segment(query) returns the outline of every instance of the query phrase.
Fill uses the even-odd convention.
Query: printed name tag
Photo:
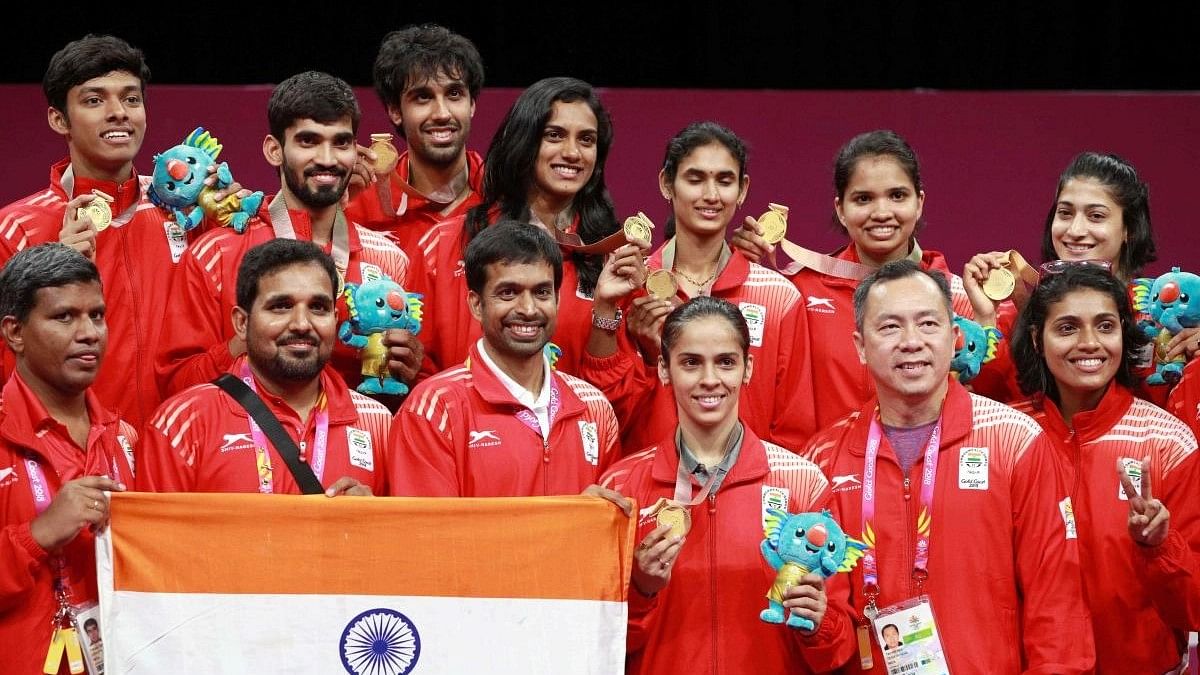
[[[913,600],[883,609],[874,621],[875,636],[883,652],[888,675],[950,675],[930,602],[927,597],[922,596]]]

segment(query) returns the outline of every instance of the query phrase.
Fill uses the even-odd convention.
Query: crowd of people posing
[[[97,597],[92,536],[108,519],[108,492],[128,490],[449,497],[595,494],[637,519],[627,647],[629,673],[907,672],[941,663],[953,673],[1168,673],[1187,668],[1187,633],[1200,628],[1200,505],[1196,439],[1200,385],[1192,363],[1175,385],[1147,386],[1147,341],[1131,301],[1131,283],[1155,256],[1147,189],[1132,166],[1116,155],[1084,151],[1063,172],[1043,228],[1042,261],[1019,303],[985,289],[995,271],[1012,267],[1009,252],[980,252],[956,275],[940,253],[917,242],[925,199],[916,152],[894,131],[874,130],[849,139],[833,161],[833,217],[848,239],[837,252],[782,266],[777,235],[754,218],[735,219],[749,191],[746,144],[714,121],[692,123],[667,141],[657,187],[672,209],[661,246],[618,219],[604,182],[613,124],[591,85],[566,76],[541,79],[519,95],[482,157],[466,148],[484,67],[469,39],[428,24],[394,32],[384,39],[374,67],[376,90],[407,150],[389,159],[386,145],[358,145],[359,105],[347,83],[331,75],[307,71],[280,82],[271,96],[263,152],[281,181],[242,230],[221,226],[214,214],[190,229],[148,195],[151,178],[133,169],[146,127],[146,66],[139,51],[116,37],[88,35],[55,54],[44,77],[50,128],[65,139],[69,156],[52,167],[50,187],[0,210],[0,331],[5,347],[0,415],[0,633],[7,673],[40,673],[53,616]],[[849,575],[802,574],[772,596],[811,630],[759,620],[776,574],[759,553],[770,508],[793,513],[827,510],[866,551]],[[387,277],[421,298],[421,328],[381,332],[374,372],[348,343],[347,289]],[[966,386],[949,371],[962,338],[956,315],[1000,331],[996,354]],[[171,167],[172,180],[211,183],[215,201],[249,198],[243,186],[217,184],[218,167]],[[407,397],[356,392],[370,371],[407,383]],[[1200,329],[1184,329],[1162,348],[1190,361],[1200,349]],[[400,313],[407,299],[389,295],[355,312]],[[783,533],[824,547],[822,533]],[[661,516],[666,503],[684,523]]]

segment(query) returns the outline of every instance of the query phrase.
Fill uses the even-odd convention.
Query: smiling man
[[[483,166],[481,155],[466,149],[477,99],[484,82],[484,66],[475,45],[468,39],[434,23],[394,30],[384,38],[374,64],[374,85],[389,118],[407,145],[390,174],[377,176],[377,182],[355,195],[347,209],[348,216],[374,230],[385,232],[407,253],[414,255],[417,242],[438,221],[459,216],[480,202]]]
[[[347,388],[341,378],[328,367],[336,334],[335,290],[338,276],[332,260],[314,243],[280,238],[250,249],[241,261],[236,284],[237,306],[231,310],[231,325],[247,350],[229,369],[255,391],[299,449],[300,462],[307,463],[328,495],[382,493],[386,491],[385,450],[390,414],[384,406]],[[231,396],[213,383],[196,386],[166,400],[152,418],[140,450],[142,461],[136,482],[140,490],[158,491],[249,492],[298,494],[300,489],[278,449]]]
[[[169,393],[209,381],[228,370],[247,347],[229,319],[237,303],[235,293],[238,266],[249,249],[270,239],[283,238],[314,242],[333,257],[340,282],[361,283],[385,275],[404,285],[409,259],[387,238],[348,220],[339,206],[357,159],[355,136],[361,115],[355,95],[347,83],[328,74],[310,71],[289,78],[276,87],[268,105],[269,133],[262,144],[265,158],[279,173],[282,185],[278,194],[267,200],[242,236],[225,227],[201,238],[185,256],[171,290],[172,308],[155,363],[162,388]],[[389,368],[395,378],[408,382],[419,368],[423,353],[420,343],[408,331],[394,330],[386,332],[383,343],[389,348]],[[357,351],[339,343],[334,348],[332,364],[352,387],[363,378]]]
[[[599,391],[582,380],[553,370],[544,352],[557,324],[559,292],[563,277],[562,254],[550,236],[535,226],[507,220],[489,227],[472,240],[465,254],[470,315],[482,325],[483,336],[472,346],[465,362],[418,384],[393,422],[389,441],[392,495],[406,496],[531,496],[576,494],[594,484],[610,463],[619,457],[617,425],[611,406]]]
[[[889,262],[862,282],[853,296],[857,329],[853,336],[861,362],[868,368],[877,395],[862,408],[813,438],[804,454],[832,478],[833,511],[846,531],[871,546],[853,574],[830,580],[830,603],[843,609],[829,612],[810,646],[839,650],[851,658],[849,672],[888,672],[907,651],[891,650],[886,658],[876,637],[869,652],[859,652],[868,634],[878,636],[893,622],[906,626],[904,645],[925,655],[941,651],[950,672],[1089,672],[1094,658],[1089,617],[1082,595],[1073,517],[1065,487],[1051,468],[1049,443],[1034,420],[1002,404],[970,393],[948,374],[958,330],[952,322],[950,286],[940,273],[924,271],[912,260]],[[904,617],[935,616],[940,645]],[[857,639],[856,623],[866,631]]]
[[[0,265],[22,248],[59,240],[91,258],[99,269],[109,313],[107,323],[112,344],[119,346],[107,356],[93,386],[102,404],[139,427],[160,402],[152,356],[168,299],[167,289],[185,249],[201,234],[201,228],[186,233],[172,222],[168,213],[150,203],[145,189],[151,177],[138,175],[133,165],[148,126],[144,90],[150,74],[140,51],[117,37],[90,35],[65,46],[52,57],[43,80],[49,127],[66,142],[68,157],[51,166],[49,187],[0,209]],[[96,200],[105,202],[112,221],[94,222],[88,211],[78,211]],[[2,371],[11,372],[13,356],[9,353]],[[99,191],[114,201],[97,197]]]

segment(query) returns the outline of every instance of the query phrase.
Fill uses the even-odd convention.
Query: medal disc
[[[659,300],[668,300],[676,295],[678,291],[678,286],[674,277],[670,271],[660,269],[650,273],[647,278],[645,283],[645,287],[650,296]]]
[[[372,167],[377,174],[387,174],[394,170],[400,154],[391,142],[392,134],[371,134],[372,143],[370,148],[376,155],[376,160],[372,163]]]
[[[91,221],[97,231],[102,231],[111,225],[113,215],[107,199],[98,196],[85,206],[78,209],[77,214],[77,218],[83,218],[85,214]]]
[[[776,244],[783,240],[786,235],[787,229],[786,213],[775,209],[771,209],[760,217],[757,222],[763,230],[763,237],[766,242],[770,244]]]
[[[1008,299],[1013,293],[1015,286],[1015,277],[1007,268],[997,268],[992,270],[983,285],[984,294],[991,299],[998,302]]]
[[[666,525],[670,526],[670,530],[669,535],[673,537],[681,537],[687,534],[690,529],[690,514],[687,509],[675,504],[667,504],[660,509],[656,514],[656,520],[659,526]]]
[[[629,217],[624,221],[623,230],[627,236],[648,242],[651,241],[654,225],[644,213],[639,212],[635,215]]]

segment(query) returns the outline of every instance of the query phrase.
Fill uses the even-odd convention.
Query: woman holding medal
[[[1042,425],[1057,452],[1052,455],[1069,489],[1070,501],[1061,505],[1069,539],[1078,533],[1084,584],[1093,620],[1098,672],[1175,673],[1187,644],[1187,632],[1200,626],[1200,508],[1192,492],[1200,481],[1200,459],[1195,438],[1185,425],[1164,410],[1134,396],[1133,360],[1147,340],[1136,327],[1123,281],[1097,267],[1079,266],[1045,279],[1034,291],[1018,319],[1012,341],[1012,352],[1022,390],[1033,397],[1019,405]]]
[[[416,291],[424,294],[426,328],[419,333],[427,358],[423,372],[427,375],[461,363],[481,334],[479,324],[473,320],[464,301],[467,291],[462,265],[466,245],[485,228],[503,218],[536,224],[554,235],[564,250],[564,271],[558,329],[552,339],[562,352],[557,367],[575,375],[593,324],[617,324],[620,317],[593,315],[592,298],[604,259],[593,246],[581,246],[581,242],[596,244],[603,240],[620,245],[608,238],[620,231],[604,179],[604,167],[614,135],[609,115],[590,85],[574,78],[555,77],[541,80],[525,90],[515,102],[492,139],[485,161],[481,203],[460,217],[440,222],[421,238],[410,275]]]
[[[796,289],[778,274],[732,253],[724,238],[727,226],[745,199],[749,185],[745,143],[730,130],[712,122],[697,122],[688,126],[669,141],[659,179],[660,192],[673,208],[668,230],[675,234],[646,260],[645,292],[621,272],[635,268],[628,246],[611,255],[596,288],[596,314],[618,313],[621,304],[629,315],[628,330],[638,343],[619,350],[619,330],[595,328],[579,375],[597,385],[613,403],[621,426],[625,451],[633,451],[653,443],[674,428],[674,403],[669,389],[657,382],[658,343],[667,313],[690,297],[711,296],[727,300],[739,308],[749,326],[749,347],[758,375],[745,389],[741,407],[743,421],[761,437],[788,447],[800,447],[815,429],[811,406],[812,382],[806,353],[793,347],[806,336],[807,326]],[[642,218],[625,226],[631,242],[647,237],[650,225]]]
[[[1152,230],[1147,185],[1141,181],[1134,167],[1119,156],[1085,151],[1076,156],[1060,177],[1055,198],[1044,224],[1041,255],[1045,262],[1039,271],[1027,270],[1025,277],[1052,274],[1073,265],[1094,265],[1108,268],[1116,278],[1127,284],[1140,274],[1143,267],[1157,259]],[[1010,298],[1023,299],[1016,286],[1023,260],[1012,260],[1009,251],[976,254],[964,267],[963,282],[977,321],[983,325],[997,326],[1003,335],[1010,335],[1020,309]],[[1014,400],[1022,398],[1017,376],[1006,342],[1002,342],[997,358],[985,366],[973,384],[976,391],[1000,400]],[[1190,361],[1200,348],[1196,338],[1200,329],[1185,329],[1169,342],[1166,358],[1185,356]],[[1138,393],[1162,405],[1166,398],[1167,387],[1149,387],[1138,383]],[[1152,354],[1147,351],[1135,362],[1140,369],[1151,365]]]
[[[950,272],[942,253],[919,247],[915,235],[924,224],[922,216],[925,198],[917,155],[904,139],[890,130],[877,130],[855,136],[837,152],[834,169],[834,219],[837,226],[844,229],[850,241],[845,247],[828,256],[806,251],[814,259],[782,270],[805,298],[808,327],[807,342],[797,342],[797,349],[808,353],[813,367],[813,381],[820,383],[821,390],[814,400],[818,428],[826,427],[862,405],[874,393],[867,368],[859,362],[850,337],[855,330],[852,297],[862,278],[889,261],[909,258],[925,269],[941,272],[950,279],[954,312],[970,318],[972,306],[963,292],[961,280]],[[749,217],[730,242],[752,260],[759,260],[765,255],[774,256],[776,243],[782,242],[787,226],[777,228],[767,240],[768,215],[759,221]]]
[[[850,651],[838,655],[834,649],[802,649],[806,632],[759,620],[775,575],[760,555],[766,508],[771,507],[794,513],[820,510],[828,499],[828,484],[817,466],[778,446],[763,441],[739,417],[739,394],[758,365],[750,349],[751,332],[739,308],[724,300],[699,295],[676,308],[664,319],[657,373],[673,396],[679,424],[648,448],[622,460],[606,474],[603,483],[649,507],[641,510],[630,594],[627,673],[643,674],[802,673],[831,670],[850,658]],[[810,573],[786,592],[786,608],[817,625],[808,635],[830,633],[823,579]]]

